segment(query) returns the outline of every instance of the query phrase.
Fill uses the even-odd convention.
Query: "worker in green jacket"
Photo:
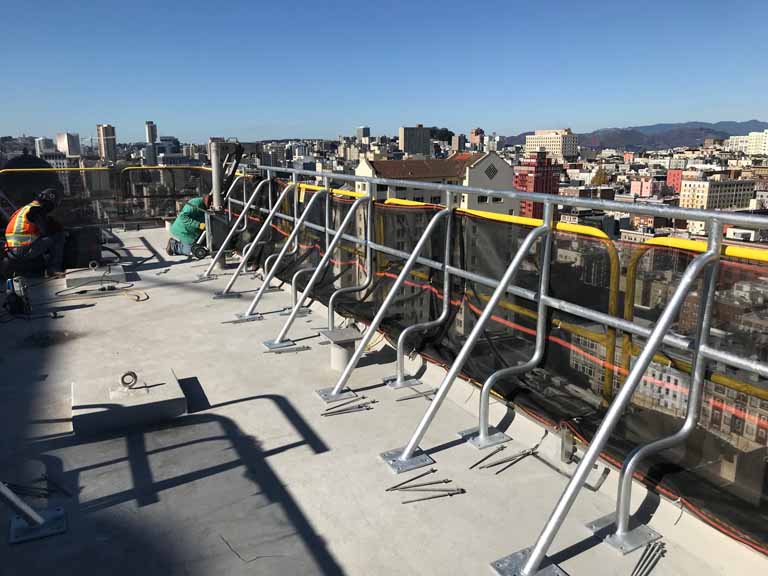
[[[191,198],[184,206],[177,216],[170,229],[172,237],[169,239],[166,250],[169,255],[190,255],[194,246],[205,227],[205,213],[211,207],[211,194],[206,194],[201,197]]]

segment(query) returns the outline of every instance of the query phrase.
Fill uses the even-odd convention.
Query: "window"
[[[486,169],[485,172],[486,176],[491,180],[498,174],[498,170],[494,164],[490,164]]]
[[[488,203],[488,196],[486,196],[480,195],[482,196],[478,196],[478,203]]]
[[[495,203],[499,203],[503,202],[503,198],[502,197],[498,197],[494,196],[493,198],[492,196],[492,202]]]
[[[439,196],[432,196],[430,199],[430,203],[435,204],[440,204],[441,200],[441,197]]]
[[[414,196],[413,200],[416,202],[424,202],[424,197],[422,196]]]

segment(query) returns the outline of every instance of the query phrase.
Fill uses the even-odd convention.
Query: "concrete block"
[[[91,435],[144,426],[163,422],[187,413],[186,398],[172,370],[137,373],[137,381],[131,386],[124,385],[121,381],[121,374],[116,374],[112,377],[72,382],[72,424],[75,433],[79,435]]]

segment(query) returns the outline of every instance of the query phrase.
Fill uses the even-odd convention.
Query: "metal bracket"
[[[645,546],[649,543],[657,540],[663,537],[657,532],[646,525],[640,524],[626,533],[620,535],[615,532],[616,524],[616,514],[613,512],[587,524],[586,527],[612,547],[625,555]]]
[[[380,456],[393,472],[397,474],[406,472],[426,466],[436,463],[430,456],[417,447],[412,457],[406,460],[401,460],[400,455],[404,452],[404,447],[382,452]]]
[[[264,319],[263,314],[253,314],[249,315],[242,313],[235,314],[236,319],[230,322],[234,324],[256,321],[260,321]]]
[[[236,292],[229,292],[217,291],[211,298],[215,300],[222,299],[232,299],[241,298],[243,294]]]
[[[67,523],[66,514],[61,506],[51,509],[37,510],[38,514],[46,521],[40,526],[29,525],[20,515],[11,516],[9,534],[8,541],[10,545],[42,538],[63,533],[67,531]]]
[[[288,339],[278,342],[277,343],[274,339],[270,340],[263,341],[263,346],[269,351],[271,351],[290,348],[296,346],[296,343],[293,341]]]
[[[398,381],[397,374],[392,376],[383,377],[382,382],[392,389],[412,388],[420,385],[423,383],[418,378],[406,376],[400,384]]]
[[[312,314],[311,308],[302,306],[296,311],[295,318],[302,317]],[[288,308],[279,314],[281,316],[290,316],[292,313],[292,308]]]
[[[201,274],[196,277],[198,278],[191,282],[194,283],[201,283],[214,280],[217,279],[217,275],[213,274],[208,276]]]
[[[567,427],[563,426],[560,431],[561,447],[561,453],[560,457],[562,462],[566,464],[572,463],[575,459],[577,449],[575,437],[574,435]]]
[[[488,431],[489,435],[485,441],[481,441],[479,435],[479,427],[475,427],[461,431],[457,433],[458,437],[463,439],[472,447],[479,450],[498,445],[512,440],[512,438],[496,428],[492,426],[489,426]]]
[[[356,393],[348,388],[345,388],[337,394],[333,394],[334,387],[328,387],[326,388],[316,390],[317,395],[327,404],[333,403],[351,398],[356,397]]]
[[[529,547],[502,558],[491,563],[492,568],[498,576],[520,576],[527,560],[531,547]],[[533,574],[528,576],[569,576],[560,568],[555,564],[550,563],[546,557],[543,563],[546,564]]]

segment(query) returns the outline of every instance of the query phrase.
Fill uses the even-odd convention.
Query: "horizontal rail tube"
[[[350,182],[361,182],[443,192],[448,191],[459,194],[478,194],[533,201],[539,203],[548,203],[576,207],[582,207],[620,212],[626,212],[698,221],[711,221],[716,220],[727,223],[764,226],[768,225],[768,218],[758,215],[679,208],[663,206],[640,205],[606,200],[568,197],[556,195],[526,192],[516,189],[500,190],[444,184],[396,179],[389,179],[324,172],[267,166],[260,166],[261,170],[325,178]]]

